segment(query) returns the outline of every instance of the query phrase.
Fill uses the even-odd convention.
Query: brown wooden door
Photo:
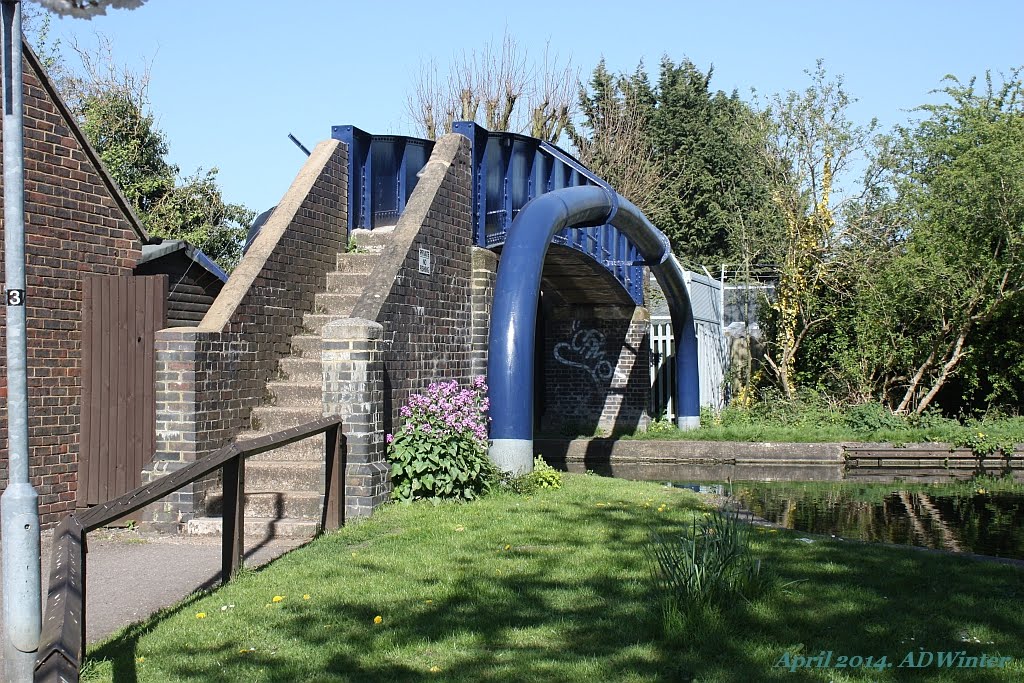
[[[154,347],[155,332],[166,325],[167,277],[162,276],[86,276],[83,281],[81,421],[77,505],[81,507],[106,502],[141,485],[141,470],[151,462],[155,449],[155,370]]]

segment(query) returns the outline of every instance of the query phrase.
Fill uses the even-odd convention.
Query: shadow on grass
[[[508,505],[488,508],[487,514],[519,515],[532,526],[518,531],[510,558],[524,560],[529,569],[510,575],[484,575],[478,566],[481,549],[450,543],[437,552],[413,581],[424,596],[438,587],[431,573],[446,575],[442,599],[431,605],[421,600],[389,613],[380,628],[370,625],[381,607],[370,595],[356,593],[330,598],[313,609],[290,605],[274,618],[274,642],[295,645],[286,655],[269,650],[239,653],[237,644],[187,642],[187,653],[161,660],[161,678],[212,681],[516,681],[787,681],[835,679],[835,669],[787,669],[774,666],[785,653],[811,655],[830,650],[837,655],[886,656],[893,668],[844,672],[848,680],[950,680],[993,681],[1014,680],[1021,674],[998,669],[914,670],[898,667],[907,652],[949,650],[1021,657],[1020,634],[1024,632],[1024,572],[1014,568],[896,550],[818,541],[808,545],[790,534],[758,532],[754,550],[779,577],[779,588],[757,602],[732,604],[683,637],[667,639],[662,633],[660,599],[652,585],[647,547],[650,527],[669,536],[679,523],[613,505],[559,505],[539,496],[526,512]],[[127,630],[95,651],[92,659],[110,659],[116,683],[140,681],[135,652],[139,639],[194,603],[196,598]],[[599,570],[567,574],[560,561],[568,553],[607,558]],[[346,562],[353,539],[330,535],[313,546]],[[387,556],[353,560],[378,581],[389,581]],[[331,582],[330,566],[304,580]],[[573,529],[571,537],[552,537],[551,529]]]

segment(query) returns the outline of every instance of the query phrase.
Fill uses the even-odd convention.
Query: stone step
[[[341,293],[329,292],[317,293],[315,296],[315,310],[336,316],[342,316],[349,317],[355,304],[362,294],[361,289],[357,291],[349,291]]]
[[[379,255],[375,253],[350,253],[342,252],[337,254],[336,265],[336,270],[341,272],[352,273],[359,273],[365,275],[369,274],[379,259]]]
[[[368,251],[373,254],[379,254],[386,245],[391,244],[394,231],[394,226],[382,227],[371,230],[357,229],[351,231],[350,235],[359,249]]]
[[[303,326],[305,334],[313,334],[320,335],[326,324],[335,319],[342,317],[348,317],[343,315],[335,315],[324,313],[307,313],[303,315]]]
[[[301,358],[318,359],[322,357],[322,338],[317,335],[300,334],[293,336],[291,345],[292,357],[297,358]]]
[[[259,517],[245,517],[245,537],[249,539],[295,538],[308,539],[315,537],[319,529],[319,520],[301,519],[282,519]],[[223,520],[219,517],[203,517],[189,520],[186,527],[186,533],[192,535],[209,536],[223,536]]]
[[[304,358],[287,357],[280,360],[280,369],[284,376],[279,381],[301,382],[314,381],[322,381],[322,368],[320,358]]]
[[[250,459],[246,464],[245,481],[247,491],[258,492],[306,491],[314,492],[323,490],[323,463],[315,461],[254,461]]]
[[[303,461],[326,462],[324,434],[309,437],[300,441],[285,445],[273,450],[249,457],[248,462],[271,461]],[[263,429],[244,432],[238,436],[238,441],[242,441],[268,435],[270,431]]]
[[[356,292],[361,293],[368,277],[369,273],[357,272],[349,272],[335,271],[327,273],[327,292],[337,293]]]
[[[322,417],[322,401],[318,400],[315,405],[303,406],[259,406],[253,409],[251,422],[253,429],[269,432],[278,432],[311,422]]]
[[[245,497],[245,509],[244,513],[247,518],[265,518],[299,520],[320,520],[322,515],[322,494],[309,491],[277,491],[269,492],[247,490]],[[222,516],[222,491],[213,491],[209,497],[209,515],[214,516]]]
[[[318,401],[322,401],[322,382],[311,379],[307,381],[271,381],[267,383],[267,389],[273,396],[271,406],[285,406],[298,405],[305,406]]]

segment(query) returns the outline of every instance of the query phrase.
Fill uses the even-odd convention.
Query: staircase
[[[292,337],[291,355],[280,360],[277,378],[267,382],[267,401],[252,410],[251,429],[238,435],[237,441],[252,439],[310,422],[322,416],[321,332],[329,321],[350,316],[381,250],[389,241],[393,230],[384,228],[373,231],[355,230],[353,235],[358,248],[356,252],[338,253],[335,271],[327,274],[327,290],[316,295],[314,311],[303,316],[303,332]],[[247,459],[245,469],[245,534],[260,537],[313,537],[319,527],[325,476],[325,436],[321,434]],[[223,526],[220,516],[190,520],[187,530],[189,534],[220,534]],[[212,494],[213,511],[217,510],[222,494],[218,490]]]

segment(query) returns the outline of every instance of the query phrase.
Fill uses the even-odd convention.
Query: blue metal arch
[[[584,185],[564,188],[541,195],[522,208],[508,230],[498,269],[491,319],[488,353],[488,376],[491,404],[491,434],[490,457],[501,469],[515,473],[531,471],[533,462],[533,407],[534,351],[537,303],[546,253],[556,234],[568,229],[611,224],[630,238],[648,263],[666,295],[677,342],[676,384],[679,427],[687,428],[699,426],[699,386],[696,332],[683,272],[672,254],[670,242],[634,205],[608,188]]]

